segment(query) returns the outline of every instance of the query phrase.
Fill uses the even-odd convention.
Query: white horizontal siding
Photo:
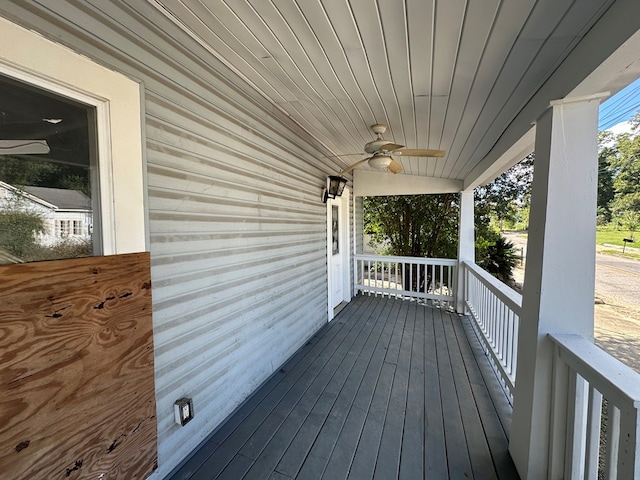
[[[172,26],[158,11],[141,1],[129,6],[116,2],[65,2],[58,0],[26,3],[18,0],[1,2],[0,14],[70,46],[88,57],[141,81],[145,90],[145,123],[150,247],[152,263],[153,305],[159,452],[159,471],[153,476],[162,478],[316,331],[327,320],[326,235],[326,208],[320,201],[320,191],[327,174],[337,169],[304,132],[292,126],[291,122]],[[196,418],[182,429],[173,423],[173,401],[185,395],[194,398]]]

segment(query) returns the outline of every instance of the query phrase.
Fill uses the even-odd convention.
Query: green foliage
[[[476,188],[474,193],[475,199],[475,215],[476,227],[482,235],[489,228],[494,218],[498,228],[503,228],[506,223],[514,224],[521,219],[522,209],[528,207],[531,189],[531,184],[533,176],[533,168],[534,156],[530,155],[509,169],[489,184]]]
[[[50,247],[41,247],[33,251],[28,261],[40,261],[73,258],[88,257],[93,255],[93,246],[91,240],[86,240],[68,239]]]
[[[371,235],[376,243],[388,245],[386,254],[406,256],[438,258],[455,258],[457,254],[457,241],[459,198],[457,194],[369,197],[364,197],[364,232]]]
[[[90,181],[88,168],[84,167],[55,163],[49,160],[32,156],[18,156],[0,155],[0,180],[15,187],[38,186],[78,190],[90,196]]]
[[[519,259],[514,244],[497,232],[488,230],[484,237],[478,238],[476,242],[476,263],[485,270],[503,282],[507,283],[513,277],[513,270],[516,266]]]
[[[15,256],[24,260],[29,258],[38,248],[36,238],[36,234],[44,232],[44,226],[42,218],[35,213],[11,208],[5,208],[0,211],[0,248]]]
[[[530,207],[531,186],[533,177],[534,154],[528,156],[505,172],[489,184],[475,189],[476,263],[488,272],[507,284],[512,277],[513,272],[518,260],[518,256],[513,244],[504,238],[498,231],[508,227],[528,228]]]
[[[370,234],[375,242],[389,245],[384,253],[392,255],[434,258],[457,258],[459,204],[459,194],[439,194],[433,195],[364,197],[364,233]],[[425,271],[424,266],[405,264],[402,277],[405,289],[417,289],[422,290],[436,282],[447,280],[431,277],[431,273]]]
[[[629,237],[633,239],[634,238],[634,234],[638,229],[640,225],[640,213],[636,211],[630,210],[625,210],[617,218],[620,225],[625,228],[629,230]]]
[[[615,171],[611,164],[615,163],[618,151],[614,144],[614,140],[613,135],[609,132],[600,132],[599,139],[600,148],[598,158],[598,186],[597,207],[598,223],[602,225],[611,221],[612,217],[611,204],[614,198],[614,177]]]
[[[600,137],[599,168],[598,212],[598,218],[600,226],[614,220],[618,225],[633,224],[634,216],[640,215],[640,114],[636,114],[632,122],[632,133],[626,133],[615,136],[610,133],[601,133]]]
[[[44,232],[44,222],[38,213],[31,211],[21,198],[17,197],[0,209],[0,248],[23,261],[37,261],[61,258],[73,258],[93,255],[92,241],[81,241],[77,239],[70,239],[50,247],[40,245],[37,240],[37,235]],[[91,195],[89,169],[85,167],[68,165],[31,155],[19,156],[0,155],[0,180],[19,189],[28,186],[37,186],[78,190],[89,196]]]
[[[22,157],[10,156],[0,156],[0,180],[17,187],[32,186],[39,186],[44,182],[58,170],[58,166],[45,160],[37,158],[33,158],[27,159]]]
[[[79,175],[65,175],[60,179],[59,184],[59,188],[79,191],[90,197],[91,195],[88,179],[86,175],[83,176]]]

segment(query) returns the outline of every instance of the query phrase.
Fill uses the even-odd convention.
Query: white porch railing
[[[512,401],[514,389],[517,363],[517,353],[519,322],[522,298],[518,293],[491,275],[474,263],[464,262],[464,293],[465,305],[472,317],[474,327],[491,362],[494,369],[501,379]]]
[[[579,335],[559,334],[548,334],[555,347],[553,376],[554,380],[552,397],[550,478],[581,479],[640,479],[640,375]]]
[[[361,292],[369,294],[414,298],[430,301],[437,305],[451,307],[455,298],[455,287],[457,271],[457,259],[440,259],[413,257],[368,255],[355,255],[354,275],[356,292]]]

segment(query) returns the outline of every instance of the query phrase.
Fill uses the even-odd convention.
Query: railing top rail
[[[627,366],[591,342],[579,335],[569,334],[549,333],[548,337],[558,346],[562,360],[583,377],[600,392],[619,406],[627,405],[632,408],[640,408],[640,374]]]
[[[357,254],[353,257],[358,260],[363,260],[398,263],[425,263],[437,265],[456,266],[458,262],[456,259],[449,259],[437,258],[421,257],[399,256]]]
[[[477,277],[505,304],[518,315],[520,314],[522,303],[522,295],[500,281],[474,263],[465,262],[463,262],[463,266],[473,273]]]

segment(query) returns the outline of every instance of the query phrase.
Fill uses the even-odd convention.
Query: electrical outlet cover
[[[191,420],[194,416],[193,403],[192,399],[187,397],[177,400],[174,404],[174,416],[175,422],[179,425],[183,426]]]

